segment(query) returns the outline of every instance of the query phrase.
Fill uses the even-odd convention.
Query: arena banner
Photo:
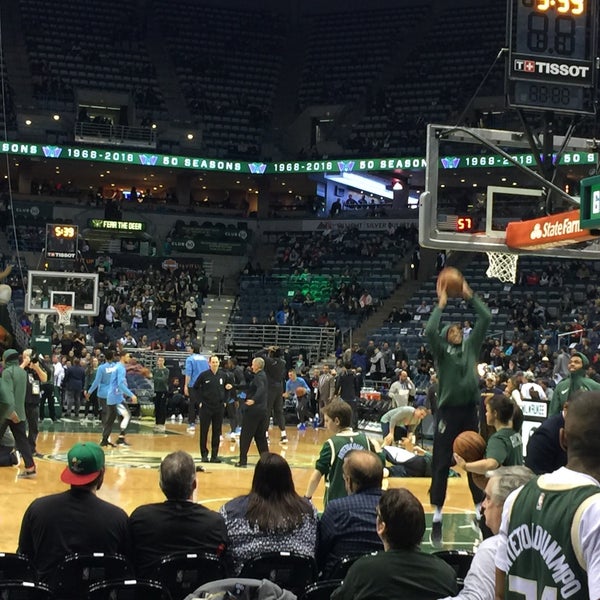
[[[177,252],[203,254],[236,255],[244,255],[246,252],[247,244],[245,239],[236,238],[218,240],[214,239],[207,239],[200,236],[176,238],[170,240],[171,251]]]
[[[48,202],[42,202],[38,203],[32,202],[23,202],[15,201],[13,204],[14,215],[16,223],[30,224],[32,220],[47,222],[53,220],[53,206]]]

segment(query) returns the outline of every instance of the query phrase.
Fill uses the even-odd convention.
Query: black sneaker
[[[201,460],[201,462],[205,462],[205,463],[209,462],[209,456],[207,455],[202,455]]]
[[[195,471],[198,472],[205,472],[205,467],[201,465],[197,465],[195,468]]]
[[[237,462],[236,464],[235,462],[235,467],[240,468],[247,468],[247,464],[245,463]]]
[[[117,445],[126,446],[130,446],[130,445],[125,439],[125,438],[120,436],[117,440]]]
[[[219,457],[213,456],[210,460],[211,463],[222,463],[222,461]]]
[[[113,443],[109,441],[101,441],[100,446],[103,447],[115,447],[117,446]]]
[[[435,548],[439,548],[443,547],[442,528],[442,521],[434,522],[432,524],[430,535],[430,541],[431,545]]]
[[[14,450],[10,452],[9,456],[10,464],[15,466],[19,464],[20,460],[18,453]]]

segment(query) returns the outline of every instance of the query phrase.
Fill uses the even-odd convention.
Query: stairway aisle
[[[218,348],[220,335],[229,321],[235,302],[235,296],[222,295],[219,297],[216,295],[208,295],[204,300],[202,316],[204,334],[202,340],[202,353],[207,354],[214,353]]]

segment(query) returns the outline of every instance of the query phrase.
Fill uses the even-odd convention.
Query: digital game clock
[[[596,58],[598,19],[595,0],[509,0],[509,57],[507,69],[507,94],[510,105],[515,107],[550,110],[559,112],[593,114],[597,71]]]
[[[64,224],[47,224],[46,229],[46,247],[45,254],[47,258],[64,259],[75,259],[77,256],[78,242],[78,227],[74,225]]]

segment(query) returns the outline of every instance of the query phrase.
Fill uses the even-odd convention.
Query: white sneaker
[[[164,425],[156,425],[154,428],[154,432],[157,433],[165,433],[166,431],[166,426]]]
[[[175,422],[177,418],[175,414],[172,414],[170,418],[170,420],[172,423],[176,423]]]
[[[177,420],[178,423],[182,423],[183,421],[183,415],[178,415]]]
[[[191,425],[187,427],[187,433],[194,434],[195,432],[195,425]]]

